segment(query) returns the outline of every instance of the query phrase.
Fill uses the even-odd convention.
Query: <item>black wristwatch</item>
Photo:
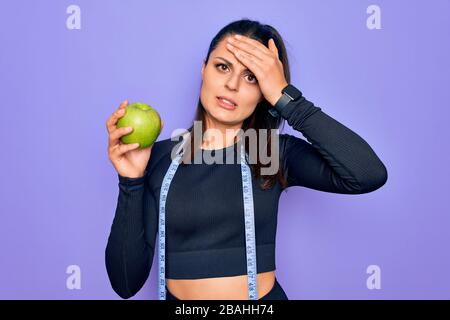
[[[291,84],[289,84],[284,88],[282,90],[282,95],[278,101],[276,102],[275,106],[270,108],[269,112],[272,116],[277,117],[281,115],[281,111],[289,102],[297,100],[301,97],[302,97],[302,92],[296,88],[296,87]]]

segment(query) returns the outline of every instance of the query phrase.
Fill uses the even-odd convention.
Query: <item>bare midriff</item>
[[[169,291],[173,295],[178,299],[183,300],[248,300],[248,275],[238,275],[240,276],[223,277],[196,279],[166,279],[166,284]],[[260,299],[270,292],[275,283],[275,270],[267,272],[259,273],[257,275],[257,281],[258,299]]]

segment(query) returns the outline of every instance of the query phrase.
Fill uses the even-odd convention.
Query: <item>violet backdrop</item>
[[[276,251],[277,277],[290,299],[450,299],[449,169],[450,63],[450,1],[360,0],[328,1],[154,1],[21,0],[2,2],[0,25],[0,93],[2,116],[0,259],[0,299],[120,299],[111,288],[104,265],[104,252],[117,201],[118,177],[108,158],[106,120],[123,99],[148,102],[158,110],[166,123],[159,140],[169,138],[174,129],[187,128],[192,120],[200,88],[201,64],[213,36],[225,25],[237,19],[247,18],[273,25],[285,39],[291,65],[292,81],[310,101],[366,139],[388,168],[388,181],[380,190],[362,195],[341,195],[294,187],[280,198]],[[145,287],[132,299],[157,299],[156,253],[152,269]],[[71,30],[66,27],[67,7],[73,3],[81,8],[81,30]],[[81,289],[68,290],[66,267],[77,264],[81,269]],[[373,4],[381,8],[381,29],[370,30],[366,25],[368,6]],[[369,290],[366,284],[369,265],[378,265],[381,271],[381,288]],[[286,124],[285,132],[302,137]]]

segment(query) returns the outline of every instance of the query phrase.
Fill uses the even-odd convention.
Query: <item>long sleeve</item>
[[[288,134],[283,134],[285,142],[282,148],[283,161],[289,186],[301,186],[322,191],[346,194],[359,194],[371,192],[383,186],[387,180],[387,169],[366,141],[357,134],[324,112],[302,96],[297,100],[290,103],[283,108],[281,115],[294,129],[302,133],[308,141]]]
[[[147,280],[152,264],[155,248],[155,242],[158,225],[158,216],[155,198],[148,185],[147,171],[145,177],[135,178],[122,177],[118,174],[119,182],[119,192],[117,206],[105,252],[105,260],[107,272],[113,289],[120,297],[127,299],[133,296],[140,290]]]

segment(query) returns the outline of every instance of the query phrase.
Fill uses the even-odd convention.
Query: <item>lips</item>
[[[220,99],[224,99],[228,101],[229,102],[233,103],[236,108],[237,104],[235,101],[228,97],[224,96],[219,96],[217,97],[220,101]]]
[[[222,99],[217,98],[218,106],[219,106],[224,109],[231,111],[235,110],[237,108],[234,104],[230,104],[227,102],[226,102]]]

